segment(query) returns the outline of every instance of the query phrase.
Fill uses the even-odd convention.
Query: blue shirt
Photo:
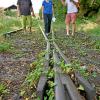
[[[20,14],[23,15],[31,15],[32,4],[31,0],[18,0],[17,3],[17,5],[19,5]]]
[[[42,4],[42,5],[44,8],[44,9],[43,13],[46,14],[52,14],[52,5],[53,7],[52,1],[47,2],[44,0]]]

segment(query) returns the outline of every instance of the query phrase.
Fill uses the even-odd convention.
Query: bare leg
[[[26,23],[27,17],[26,16],[22,16],[22,25],[24,32],[25,34],[26,32]]]
[[[70,25],[71,18],[69,13],[68,15],[67,13],[65,21],[66,25],[66,29],[67,35],[69,35]]]
[[[72,37],[75,33],[76,27],[76,23],[72,23]]]
[[[30,34],[32,31],[30,26],[29,29]]]
[[[72,13],[71,15],[72,27],[72,37],[75,33],[76,29],[76,22],[77,14],[76,13]]]
[[[32,18],[29,14],[29,16],[27,16],[27,20],[29,25],[29,31],[31,34],[32,30]]]
[[[69,35],[69,30],[70,24],[66,24],[66,27],[67,35]]]

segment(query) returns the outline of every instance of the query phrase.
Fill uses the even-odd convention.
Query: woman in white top
[[[66,25],[67,36],[68,34],[69,36],[69,28],[71,22],[72,24],[72,35],[74,35],[75,31],[76,23],[75,23],[77,16],[78,9],[79,5],[79,1],[77,0],[61,0],[62,4],[65,6],[67,6],[67,12],[65,21]]]

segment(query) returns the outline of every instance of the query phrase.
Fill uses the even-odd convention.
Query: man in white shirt
[[[77,0],[61,0],[62,4],[65,6],[67,6],[67,12],[65,21],[66,25],[67,36],[68,34],[69,36],[69,31],[70,27],[69,29],[70,23],[72,23],[72,37],[74,35],[76,27],[76,23],[75,23],[77,16],[78,9],[79,5],[79,1]]]

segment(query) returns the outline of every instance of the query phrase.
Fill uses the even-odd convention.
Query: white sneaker
[[[45,33],[46,36],[48,36],[48,33]]]
[[[55,16],[54,18],[53,16],[52,21],[55,22],[56,20]]]

